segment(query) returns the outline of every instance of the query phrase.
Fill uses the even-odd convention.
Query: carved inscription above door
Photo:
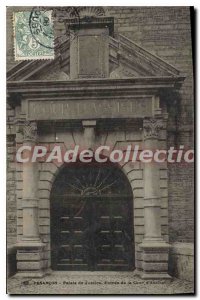
[[[73,100],[51,101],[47,100],[43,101],[38,101],[32,100],[28,101],[28,119],[35,120],[51,120],[74,119],[81,119],[88,118],[86,119],[111,118],[131,118],[138,117],[136,118],[148,117],[152,116],[152,99],[144,99],[132,98],[134,99],[124,100]]]

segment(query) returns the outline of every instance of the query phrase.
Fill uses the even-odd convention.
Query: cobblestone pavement
[[[13,277],[8,279],[7,290],[8,294],[94,294],[166,294],[194,293],[193,283],[186,281],[179,280],[174,278],[170,280],[144,280],[139,278],[139,276],[129,272],[57,272],[53,272],[41,279],[31,279],[17,278]]]

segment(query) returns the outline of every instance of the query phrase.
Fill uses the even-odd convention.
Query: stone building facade
[[[191,26],[191,16],[189,7],[135,7],[79,8],[79,21],[72,22],[70,30],[76,33],[73,37],[67,35],[64,21],[65,13],[55,19],[55,60],[34,60],[18,62],[14,61],[13,48],[12,12],[25,10],[19,7],[8,8],[7,61],[8,65],[7,80],[8,97],[7,102],[7,224],[8,266],[16,264],[16,271],[19,276],[44,276],[51,268],[59,270],[60,261],[53,257],[59,254],[53,252],[54,238],[57,234],[52,226],[56,222],[55,205],[56,192],[67,168],[64,164],[42,162],[26,164],[17,163],[15,159],[16,150],[21,145],[49,145],[50,149],[56,144],[68,150],[73,145],[81,144],[90,149],[94,149],[101,145],[112,145],[113,149],[131,144],[138,144],[144,149],[167,149],[171,146],[178,148],[181,144],[187,149],[193,149],[193,80]],[[95,265],[95,270],[111,270],[123,268],[131,270],[138,270],[143,278],[169,278],[168,274],[193,281],[194,204],[193,195],[194,172],[192,164],[171,164],[164,162],[158,166],[137,162],[133,164],[129,162],[116,167],[122,190],[126,187],[126,191],[130,190],[126,204],[132,212],[128,225],[132,234],[129,254],[132,258],[130,264],[124,262],[112,263],[106,255],[103,260]],[[118,213],[110,215],[109,210],[99,215],[105,227],[104,233],[109,231],[104,217],[111,218],[128,218],[121,212],[125,204],[119,200]],[[76,270],[75,265],[79,265],[79,270],[89,270],[77,255],[64,270]],[[71,229],[80,233],[81,223]],[[110,194],[118,194],[125,198],[125,194],[111,190]],[[73,243],[73,252],[78,251],[77,245]],[[58,218],[68,218],[66,213]],[[114,232],[119,231],[116,224]],[[117,245],[116,239],[113,254]]]

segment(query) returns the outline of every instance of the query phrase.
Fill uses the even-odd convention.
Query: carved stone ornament
[[[151,119],[145,119],[143,123],[144,135],[144,139],[157,139],[159,134],[159,131],[163,128],[163,124],[162,120],[158,119],[153,119],[153,118]]]
[[[23,132],[24,136],[22,137],[24,137],[24,141],[36,141],[37,137],[37,123],[35,122],[27,121],[24,123]]]
[[[108,11],[106,7],[102,7],[98,6],[94,7],[88,7],[84,6],[78,7],[54,7],[52,8],[53,12],[53,18],[59,22],[63,22],[68,19],[79,19],[85,17],[101,17],[108,16]]]

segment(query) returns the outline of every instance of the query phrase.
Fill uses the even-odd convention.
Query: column
[[[36,143],[37,135],[37,124],[33,123],[26,123],[24,127],[24,137],[23,146],[29,146],[32,150],[23,150],[23,157],[28,159],[28,162],[23,164],[23,198],[22,202],[23,212],[23,234],[22,241],[40,241],[39,235],[38,220],[38,197],[37,192],[38,194],[37,188],[38,174],[37,165],[36,161],[35,163],[31,162],[32,151],[34,147]]]
[[[23,152],[23,158],[28,160],[23,163],[23,182],[22,205],[22,215],[23,227],[22,236],[21,240],[17,242],[17,268],[18,272],[17,275],[20,276],[42,277],[44,274],[43,249],[45,245],[41,242],[39,234],[38,213],[38,166],[38,162],[31,162],[32,152],[36,144],[37,136],[37,124],[33,122],[26,121],[23,125],[23,146],[28,146]]]
[[[162,278],[171,278],[168,274],[168,254],[169,246],[163,239],[161,233],[161,208],[160,185],[160,177],[159,164],[153,161],[150,163],[144,163],[144,212],[145,232],[144,239],[140,247],[142,250],[143,267],[143,271],[142,278],[153,278],[157,279]],[[159,148],[158,142],[159,132],[163,125],[162,119],[158,118],[151,119],[144,119],[143,125],[144,141],[144,149],[153,151]]]

